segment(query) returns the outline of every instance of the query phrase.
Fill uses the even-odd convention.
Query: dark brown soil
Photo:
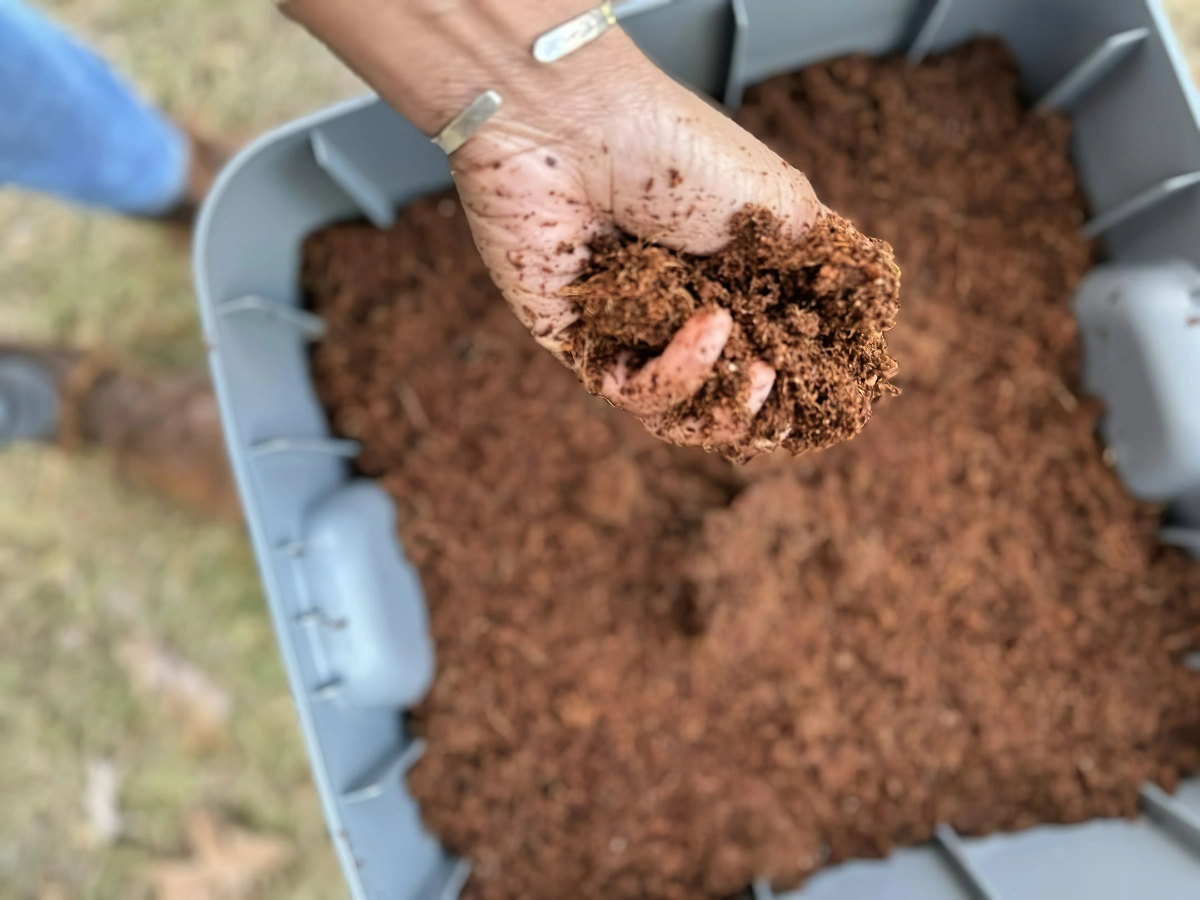
[[[1006,52],[984,41],[911,69],[903,60],[846,59],[773,80],[751,94],[741,120],[812,177],[823,200],[894,243],[906,278],[905,325],[891,334],[905,396],[878,405],[879,422],[853,441],[797,460],[777,454],[742,468],[655,441],[634,419],[581,392],[575,378],[527,337],[490,285],[461,216],[446,198],[417,202],[389,234],[358,225],[335,226],[309,240],[303,279],[331,332],[314,354],[319,390],[340,432],[364,440],[363,471],[380,476],[400,504],[403,543],[423,574],[438,648],[438,681],[413,720],[430,747],[408,778],[430,827],[476,864],[466,892],[472,899],[729,897],[758,875],[791,887],[824,864],[925,840],[940,820],[970,834],[1135,813],[1138,784],[1149,778],[1169,789],[1200,766],[1200,676],[1181,665],[1183,653],[1200,648],[1200,565],[1155,543],[1157,511],[1130,499],[1102,460],[1092,434],[1096,410],[1076,395],[1077,333],[1066,301],[1092,255],[1075,231],[1085,213],[1068,157],[1068,122],[1025,112]]]
[[[584,385],[598,394],[606,372],[626,353],[634,367],[657,355],[689,317],[705,306],[721,306],[733,312],[734,330],[712,376],[696,396],[668,412],[664,425],[692,421],[711,424],[714,411],[721,408],[745,432],[734,445],[702,436],[702,444],[736,461],[783,447],[795,454],[829,447],[858,435],[870,417],[874,400],[897,392],[889,380],[897,372],[883,335],[894,326],[899,306],[900,274],[889,245],[860,234],[853,225],[833,213],[821,216],[801,242],[785,240],[779,222],[767,210],[748,208],[733,218],[731,243],[711,257],[697,257],[646,244],[628,235],[604,236],[593,244],[589,270],[565,292],[577,302],[581,320],[571,340],[575,359],[585,361]],[[777,371],[775,386],[762,410],[751,420],[745,405],[750,389],[748,374],[753,361],[761,359]]]

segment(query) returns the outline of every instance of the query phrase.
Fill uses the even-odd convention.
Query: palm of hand
[[[562,357],[564,334],[577,319],[573,304],[559,293],[585,268],[590,240],[602,232],[619,229],[673,249],[699,254],[713,253],[727,242],[729,217],[748,203],[768,207],[800,236],[822,208],[804,176],[703,100],[656,72],[640,89],[572,117],[589,124],[564,136],[558,119],[555,139],[546,128],[505,124],[484,132],[489,137],[455,160],[455,175],[479,250],[514,312],[543,346]],[[677,443],[694,443],[699,423],[667,431],[657,417],[698,390],[720,356],[733,324],[727,312],[705,311],[688,320],[661,355],[633,373],[620,364],[604,378],[603,396],[643,419],[651,430]],[[751,416],[763,405],[774,383],[775,372],[761,362],[752,368]],[[733,425],[716,423],[734,438]]]

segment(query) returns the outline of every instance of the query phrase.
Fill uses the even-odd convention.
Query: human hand
[[[456,180],[481,254],[515,313],[541,344],[574,368],[570,334],[577,317],[575,306],[562,292],[586,267],[589,242],[602,232],[617,229],[676,250],[706,256],[728,243],[730,217],[749,203],[769,208],[800,237],[822,208],[805,177],[713,107],[638,57],[584,96],[551,97],[541,110],[513,110],[482,131],[451,160]],[[749,415],[734,418],[719,408],[713,415],[729,417],[706,428],[695,422],[667,426],[663,414],[701,389],[722,352],[733,324],[725,309],[697,312],[678,332],[661,355],[635,370],[619,361],[597,387],[605,398],[642,419],[650,430],[676,443],[697,443],[701,431],[718,443],[734,443],[771,394],[775,371],[761,360],[750,367]]]
[[[578,314],[563,290],[586,268],[589,241],[614,228],[673,249],[699,255],[714,253],[728,242],[730,216],[750,204],[767,208],[799,239],[822,209],[806,178],[716,109],[657,70],[618,28],[552,66],[534,62],[528,50],[538,32],[566,20],[586,7],[578,0],[360,0],[353,5],[321,0],[290,0],[288,9],[353,65],[380,93],[429,134],[435,132],[487,87],[504,97],[501,111],[451,157],[451,166],[478,246],[500,290],[536,340],[578,372],[571,350],[571,328]],[[714,411],[725,420],[668,425],[663,413],[694,395],[709,377],[732,331],[732,319],[725,310],[705,310],[685,322],[660,356],[635,369],[621,360],[592,386],[614,404],[640,417],[653,432],[676,443],[736,443],[772,390],[776,372],[761,360],[751,366],[747,416]]]

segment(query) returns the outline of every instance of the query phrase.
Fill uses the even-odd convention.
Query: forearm
[[[501,110],[451,157],[453,175],[479,251],[501,292],[536,339],[568,365],[583,367],[588,351],[576,356],[578,305],[562,291],[586,269],[594,239],[617,230],[690,254],[710,255],[729,243],[731,217],[749,204],[777,217],[786,236],[800,238],[816,218],[821,208],[806,179],[722,114],[652,65],[620,28],[612,28],[564,58],[546,65],[533,59],[536,38],[588,10],[598,0],[287,0],[285,10],[337,53],[399,111],[431,137],[488,89],[502,96]],[[731,316],[697,308],[659,356],[632,372],[630,360],[615,362],[599,381],[606,398],[643,416],[653,430],[668,427],[664,412],[704,384],[732,333]],[[773,388],[776,371],[760,359],[746,366],[744,411],[680,426],[672,441],[737,443]]]
[[[650,65],[620,29],[613,29],[560,64],[546,65],[533,60],[530,49],[538,35],[590,7],[589,0],[353,0],[287,0],[282,9],[320,38],[385,99],[426,133],[434,134],[484,90],[497,89],[504,101],[504,118],[542,131],[569,109],[574,121],[586,120],[588,107],[610,104],[613,76],[638,79]]]

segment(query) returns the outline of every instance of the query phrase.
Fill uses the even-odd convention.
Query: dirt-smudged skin
[[[883,335],[894,326],[899,307],[900,273],[888,244],[861,235],[851,224],[833,213],[823,214],[801,241],[787,240],[771,212],[750,206],[732,218],[730,243],[710,257],[690,256],[645,243],[626,235],[606,235],[593,243],[590,267],[578,281],[563,292],[578,305],[580,321],[572,336],[572,350],[584,371],[584,384],[598,394],[605,374],[623,353],[633,363],[658,355],[679,327],[697,310],[710,305],[732,311],[734,330],[713,373],[697,395],[677,405],[663,419],[666,434],[689,421],[703,429],[720,409],[724,420],[737,423],[738,440],[703,434],[703,445],[739,462],[782,447],[795,454],[827,448],[857,435],[869,419],[875,399],[897,392],[890,380],[897,372]],[[761,411],[751,419],[746,408],[753,361],[760,359],[776,371],[775,383]]]
[[[791,888],[824,864],[925,840],[939,821],[971,834],[1134,813],[1144,779],[1169,788],[1200,767],[1200,681],[1181,661],[1200,646],[1200,566],[1155,542],[1159,511],[1131,500],[1101,459],[1092,434],[1096,410],[1076,397],[1077,340],[1067,298],[1092,259],[1076,228],[1085,211],[1070,162],[1068,122],[1023,110],[1014,66],[999,45],[982,41],[913,69],[900,59],[834,61],[753,89],[740,119],[814,179],[822,199],[894,245],[906,278],[902,325],[889,334],[904,396],[876,403],[875,420],[855,440],[797,459],[780,453],[741,467],[657,441],[630,416],[581,391],[576,378],[537,346],[496,295],[459,211],[443,218],[438,197],[415,204],[387,234],[363,225],[335,226],[308,241],[304,281],[330,332],[314,351],[318,387],[339,432],[363,440],[362,466],[398,499],[402,542],[423,576],[439,658],[436,685],[413,719],[429,750],[407,779],[430,828],[475,864],[465,895],[476,900],[732,897],[757,876]]]

